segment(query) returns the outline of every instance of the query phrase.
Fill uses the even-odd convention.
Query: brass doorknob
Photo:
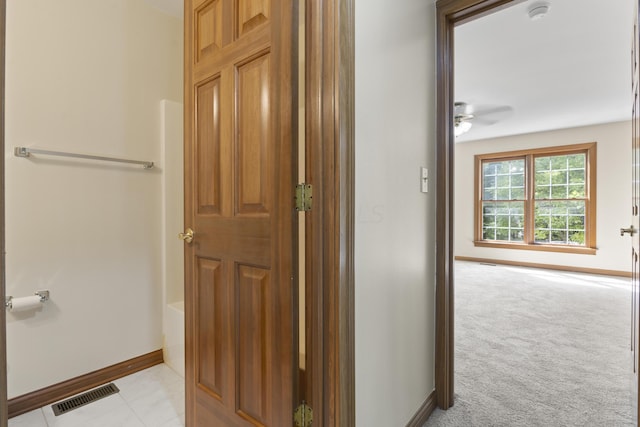
[[[185,232],[184,233],[180,233],[178,234],[178,238],[186,242],[187,243],[191,243],[193,240],[195,232],[191,228],[187,228]]]
[[[628,228],[621,228],[620,231],[620,235],[623,236],[624,236],[625,233],[627,233],[631,236],[633,236],[637,230],[632,225]]]

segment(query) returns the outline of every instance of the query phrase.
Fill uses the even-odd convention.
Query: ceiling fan
[[[483,105],[472,105],[465,102],[454,102],[454,134],[457,137],[469,131],[474,123],[482,124],[488,126],[496,123],[508,117],[513,112],[513,108],[509,106]]]

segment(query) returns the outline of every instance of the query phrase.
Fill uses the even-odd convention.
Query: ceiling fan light
[[[472,125],[472,123],[468,121],[460,121],[455,124],[454,131],[454,135],[457,137],[467,132],[471,129]]]

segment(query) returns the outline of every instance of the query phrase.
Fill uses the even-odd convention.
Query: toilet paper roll
[[[40,307],[41,305],[41,298],[37,295],[32,296],[15,298],[11,298],[11,307],[10,312],[17,312],[24,311]]]

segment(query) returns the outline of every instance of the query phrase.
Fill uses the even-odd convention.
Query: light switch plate
[[[424,167],[421,167],[421,192],[426,193],[428,193],[428,169]]]

